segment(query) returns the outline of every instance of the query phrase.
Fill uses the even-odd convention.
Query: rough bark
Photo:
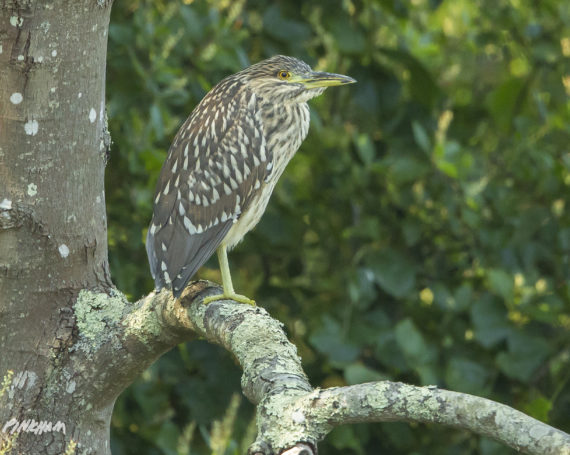
[[[280,325],[263,310],[226,301],[201,305],[204,296],[219,291],[203,281],[188,286],[181,300],[175,300],[165,291],[130,304],[112,285],[108,271],[103,179],[106,149],[109,141],[104,118],[104,85],[106,48],[110,3],[92,0],[12,1],[0,1],[0,353],[0,453],[39,454],[109,454],[109,424],[115,398],[157,357],[177,344],[199,335],[230,350],[243,367],[242,386],[244,394],[258,407],[258,438],[250,449],[250,454],[314,454],[316,445],[335,425],[357,422],[395,420],[440,423],[464,428],[490,436],[527,453],[570,453],[569,436],[505,406],[484,399],[433,388],[421,388],[388,382],[314,391],[303,371],[295,347],[289,343]]]
[[[22,453],[61,453],[71,439],[82,440],[104,453],[108,441],[109,423],[114,398],[110,396],[101,403],[88,402],[79,386],[84,367],[79,360],[72,363],[74,338],[77,332],[73,306],[81,289],[91,289],[106,292],[111,288],[107,258],[106,222],[103,177],[107,138],[104,109],[106,48],[110,6],[94,1],[53,0],[49,1],[0,1],[0,353],[0,378],[9,370],[14,371],[12,386],[0,401],[0,421],[3,426],[12,419],[19,421],[33,420],[65,423],[65,435],[61,427],[40,437],[31,432],[22,432],[17,439],[17,450]],[[85,406],[97,406],[90,412],[84,412]]]

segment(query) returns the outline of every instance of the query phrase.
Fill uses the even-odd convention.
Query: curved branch
[[[420,387],[386,381],[325,389],[313,389],[308,382],[295,346],[288,341],[281,323],[270,317],[266,310],[229,301],[216,301],[204,306],[201,301],[207,296],[219,292],[219,288],[204,280],[189,284],[179,300],[174,299],[168,291],[153,293],[137,302],[121,321],[118,337],[123,345],[128,345],[131,361],[138,362],[139,369],[147,365],[161,352],[179,342],[197,335],[224,347],[234,355],[243,369],[241,385],[245,396],[257,406],[258,437],[249,450],[250,455],[271,455],[278,453],[289,455],[315,455],[317,444],[337,425],[366,422],[399,421],[437,423],[465,429],[490,437],[525,453],[545,455],[570,455],[570,436],[505,405],[471,395],[443,390],[434,386]]]
[[[429,423],[437,423],[467,430],[492,438],[524,453],[547,455],[570,454],[570,435],[551,427],[508,406],[477,396],[440,389],[434,386],[420,387],[388,381],[381,381],[350,386],[317,390],[290,403],[287,409],[288,415],[302,426],[310,437],[305,440],[318,440],[335,426],[346,424],[368,422],[399,421]],[[295,452],[285,451],[284,454],[291,455]]]

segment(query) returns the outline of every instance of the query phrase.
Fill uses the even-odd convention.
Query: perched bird
[[[321,94],[328,87],[357,82],[348,76],[314,71],[304,62],[292,57],[278,55],[255,64],[222,80],[205,96],[178,131],[161,171],[155,194],[153,215],[147,236],[146,248],[156,289],[169,288],[175,297],[179,297],[189,280],[217,249],[223,284],[223,294],[207,298],[204,303],[226,298],[244,303],[255,304],[253,300],[234,292],[227,257],[227,250],[232,248],[257,224],[265,210],[272,192],[280,176],[308,133],[310,117],[307,101]]]

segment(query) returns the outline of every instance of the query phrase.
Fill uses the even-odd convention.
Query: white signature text
[[[66,430],[65,423],[58,421],[55,423],[48,421],[37,421],[33,419],[29,419],[20,421],[13,418],[4,424],[1,431],[4,433],[8,433],[13,434],[17,432],[33,433],[37,435],[50,432],[62,432],[65,436]]]

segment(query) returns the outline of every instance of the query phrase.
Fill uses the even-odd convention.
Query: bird
[[[289,56],[277,55],[252,65],[222,80],[209,91],[195,108],[176,134],[160,173],[155,191],[152,218],[147,234],[146,247],[151,271],[157,292],[166,287],[171,290],[174,297],[179,298],[187,284],[201,266],[217,251],[222,281],[223,294],[207,297],[203,303],[224,299],[255,305],[255,301],[234,291],[227,254],[259,222],[279,178],[307,135],[310,121],[309,100],[323,93],[327,87],[350,84],[356,82],[353,78],[339,74],[314,71],[305,61]]]

